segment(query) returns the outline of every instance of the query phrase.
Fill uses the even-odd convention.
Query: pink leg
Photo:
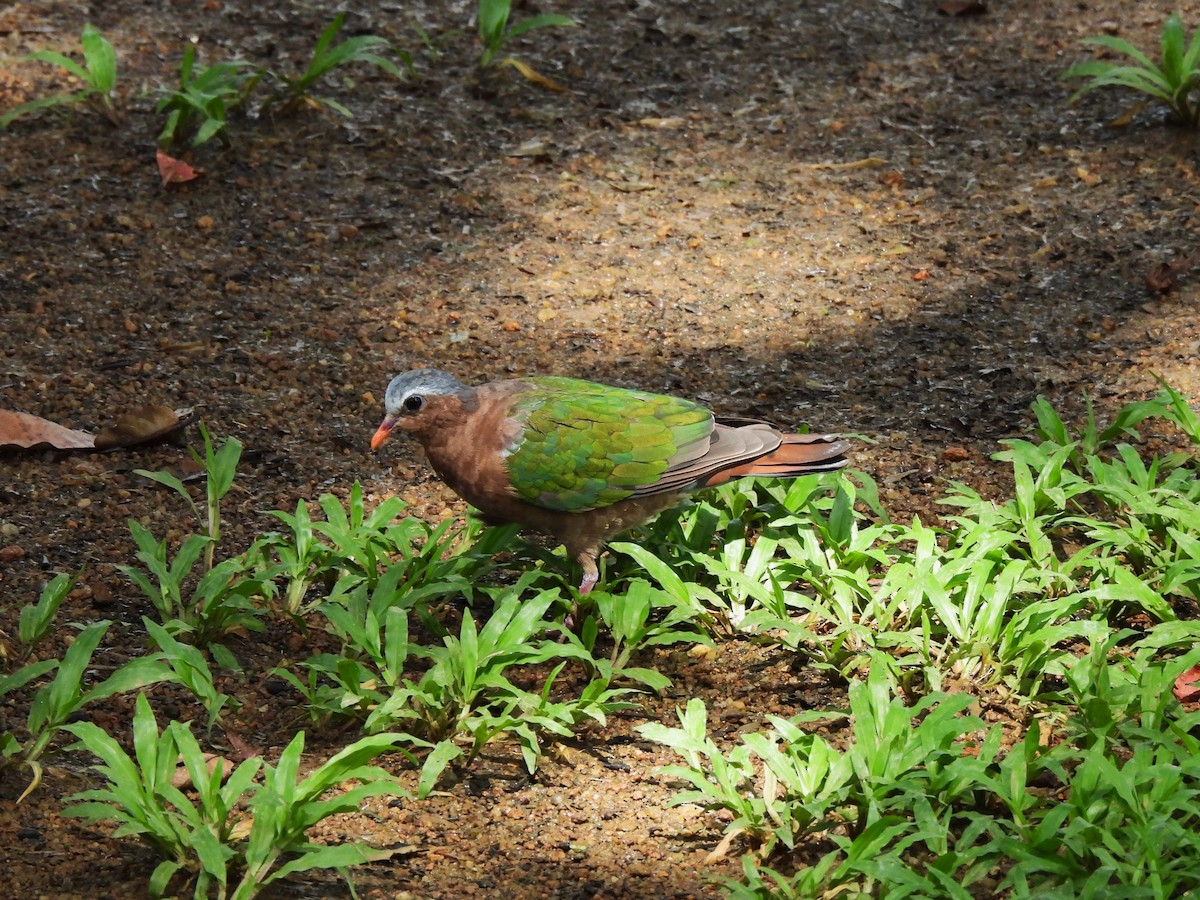
[[[591,572],[585,572],[584,576],[579,587],[579,593],[586,596],[595,586],[598,580],[598,572],[593,571]]]
[[[585,551],[577,554],[576,558],[583,570],[583,576],[579,588],[579,592],[581,596],[587,595],[595,586],[598,580],[598,571],[594,555]],[[564,619],[564,625],[569,630],[574,631],[580,619],[578,602],[576,602],[571,611]]]
[[[598,580],[598,570],[595,555],[587,551],[582,551],[575,556],[583,571],[583,577],[579,589],[580,595],[586,595],[594,588]]]

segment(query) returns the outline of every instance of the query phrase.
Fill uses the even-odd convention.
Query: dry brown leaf
[[[682,117],[648,117],[637,120],[636,124],[647,128],[664,129],[672,129],[680,127],[686,124],[686,119]]]
[[[62,450],[77,449],[92,449],[95,444],[93,436],[85,432],[69,429],[43,418],[29,414],[0,409],[0,448],[10,448],[15,447],[27,449],[36,447],[47,446]]]
[[[524,77],[531,82],[554,92],[565,93],[568,89],[560,83],[539,73],[527,64],[520,60],[512,57],[508,57],[500,61],[500,64],[510,66],[515,69]]]
[[[95,437],[95,449],[104,450],[135,445],[162,439],[181,429],[191,422],[194,416],[191,408],[175,410],[160,404],[150,404],[121,415],[114,424],[104,427]]]
[[[253,817],[248,815],[240,820],[230,829],[229,836],[231,841],[236,840],[244,840],[248,838],[252,829],[253,821]]]
[[[513,158],[531,158],[544,161],[550,159],[550,148],[545,142],[539,139],[533,139],[524,142],[519,146],[505,152],[505,156]]]
[[[609,181],[610,186],[619,191],[625,193],[636,193],[656,190],[657,186],[653,183],[644,181]]]
[[[734,840],[745,830],[737,828],[726,833],[722,839],[704,859],[705,864],[712,864],[718,862],[726,857]]]
[[[1107,123],[1107,126],[1111,128],[1124,128],[1129,126],[1137,115],[1147,106],[1149,101],[1139,101],[1134,103],[1122,113]]]
[[[878,157],[867,157],[862,159],[840,163],[827,162],[802,164],[800,168],[820,170],[849,170],[878,167],[888,165],[889,160]]]
[[[235,764],[227,759],[214,753],[206,752],[203,756],[206,769],[211,774],[216,772],[220,768],[220,779],[223,783],[233,769]],[[180,757],[171,780],[172,787],[182,790],[194,786],[190,773]]]
[[[251,744],[235,732],[226,727],[225,730],[225,737],[234,753],[235,757],[240,761],[244,761],[255,756],[260,756],[264,754],[263,749],[257,746]]]
[[[1181,277],[1189,271],[1200,259],[1200,252],[1181,257],[1169,263],[1160,263],[1150,269],[1145,276],[1147,286],[1153,293],[1166,294],[1176,288]]]
[[[152,404],[122,415],[115,424],[106,427],[97,435],[70,429],[35,415],[0,409],[0,449],[49,447],[61,450],[99,449],[104,450],[135,445],[167,437],[195,420],[194,411],[190,408],[172,410],[159,404]]]
[[[987,4],[974,0],[943,0],[935,4],[936,12],[941,15],[954,17],[976,15],[981,15],[987,12]]]

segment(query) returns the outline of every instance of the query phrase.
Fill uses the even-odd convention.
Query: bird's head
[[[386,441],[393,428],[398,426],[406,430],[420,432],[422,428],[432,424],[439,401],[463,397],[470,390],[450,374],[439,369],[423,368],[409,371],[396,376],[390,381],[385,394],[385,417],[371,440],[371,449],[376,449]]]

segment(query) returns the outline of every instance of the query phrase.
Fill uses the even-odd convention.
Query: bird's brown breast
[[[411,429],[424,448],[432,466],[441,478],[461,497],[487,514],[502,517],[498,509],[515,496],[509,482],[503,452],[520,433],[520,426],[508,418],[512,391],[496,390],[506,383],[481,387],[466,402],[456,397],[431,397],[421,415],[419,426]]]

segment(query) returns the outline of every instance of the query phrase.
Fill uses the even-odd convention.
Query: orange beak
[[[378,449],[388,438],[396,422],[395,418],[387,417],[383,421],[371,439],[370,446],[372,450]]]

